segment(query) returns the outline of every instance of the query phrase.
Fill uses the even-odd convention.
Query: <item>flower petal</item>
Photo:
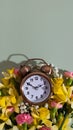
[[[1,123],[0,126],[0,130],[3,130],[5,123]]]

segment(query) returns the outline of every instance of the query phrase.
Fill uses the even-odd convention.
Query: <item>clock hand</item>
[[[27,85],[29,85],[35,89],[35,86],[34,86],[28,82],[27,81]]]
[[[45,84],[40,84],[42,85],[39,85],[35,87],[36,89],[42,86],[43,85]]]

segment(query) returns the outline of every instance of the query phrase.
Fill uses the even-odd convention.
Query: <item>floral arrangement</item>
[[[30,106],[28,103],[24,103],[22,96],[20,92],[20,88],[21,78],[19,71],[20,70],[16,68],[8,69],[7,68],[6,72],[2,72],[3,76],[3,78],[1,78],[0,87],[0,130],[73,130],[73,72],[64,71],[61,73],[58,68],[54,67],[53,68],[53,72],[50,76],[52,83],[52,93],[50,98],[45,104],[40,106],[32,105]]]

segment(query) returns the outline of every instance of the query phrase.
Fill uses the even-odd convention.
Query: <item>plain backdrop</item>
[[[73,71],[73,0],[0,0],[0,61],[6,60],[9,55],[15,53],[19,53],[27,55],[30,58],[34,58],[39,57],[37,58],[42,58],[47,61],[45,62],[52,63],[57,67],[64,69],[69,69],[67,70]],[[20,57],[16,57],[15,59],[11,59],[16,61],[14,62],[17,62],[17,60],[25,60],[24,57],[19,59],[18,58]]]

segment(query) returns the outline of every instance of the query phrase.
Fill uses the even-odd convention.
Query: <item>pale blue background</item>
[[[37,57],[45,59],[48,63],[53,63],[55,66],[73,71],[73,0],[0,0],[0,61],[5,60],[10,54],[15,53],[22,53],[26,54],[29,58],[32,58]]]

